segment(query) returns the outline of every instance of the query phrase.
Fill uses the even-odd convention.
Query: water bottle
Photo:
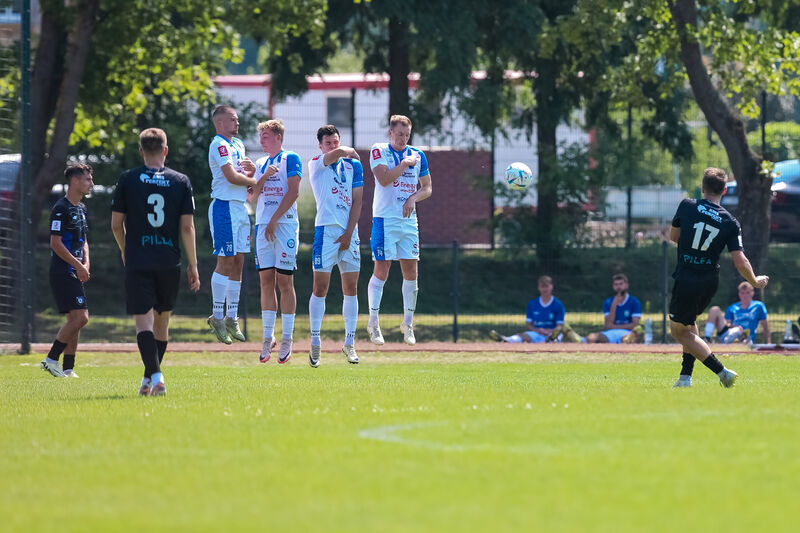
[[[794,338],[793,339],[792,323],[790,319],[786,319],[784,338],[783,343],[791,343],[796,342]]]
[[[653,336],[652,323],[651,319],[649,317],[645,319],[644,330],[644,344],[652,344],[653,340]]]

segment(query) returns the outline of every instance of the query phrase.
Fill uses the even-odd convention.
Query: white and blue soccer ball
[[[512,163],[506,168],[505,173],[506,182],[511,189],[518,190],[525,190],[533,183],[533,176],[530,168],[526,164],[519,162]]]

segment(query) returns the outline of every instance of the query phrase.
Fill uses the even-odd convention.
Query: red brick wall
[[[491,216],[491,157],[488,151],[425,151],[431,175],[433,196],[417,204],[417,213],[420,231],[420,241],[423,246],[450,245],[455,238],[461,244],[490,244],[490,236],[487,224]],[[364,166],[365,177],[363,206],[359,224],[359,232],[362,243],[368,243],[372,216],[372,203],[375,180],[370,168],[368,149],[359,152]]]

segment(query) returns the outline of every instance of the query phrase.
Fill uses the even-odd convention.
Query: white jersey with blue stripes
[[[245,186],[231,184],[223,174],[221,168],[230,163],[236,172],[242,173],[241,162],[245,157],[245,148],[243,143],[240,139],[233,137],[229,139],[217,134],[210,143],[208,159],[212,176],[211,193],[211,198],[222,200],[232,200],[244,202],[247,200],[247,187]]]
[[[270,165],[274,165],[278,168],[278,172],[266,179],[257,198],[256,215],[256,224],[268,224],[284,197],[288,191],[288,178],[295,175],[302,178],[302,166],[299,155],[294,152],[284,150],[271,157],[267,156],[260,158],[256,163],[256,170],[254,177],[258,182]],[[280,221],[298,221],[296,201],[281,217]]]
[[[373,216],[380,218],[403,218],[403,206],[407,199],[417,191],[419,178],[429,175],[427,159],[422,151],[412,146],[407,146],[401,151],[395,150],[390,143],[377,143],[372,146],[370,153],[370,163],[373,170],[378,166],[383,165],[389,170],[399,165],[404,158],[410,156],[418,158],[418,163],[405,169],[404,173],[392,183],[383,187],[376,179],[373,201]],[[411,218],[416,218],[416,210],[411,214]]]
[[[317,207],[315,226],[323,226],[336,225],[346,229],[348,224],[353,200],[353,190],[363,186],[363,168],[359,159],[341,158],[329,166],[324,165],[324,154],[321,154],[309,161],[309,178],[315,198]]]

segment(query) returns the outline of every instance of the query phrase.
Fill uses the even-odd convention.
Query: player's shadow
[[[130,395],[116,394],[113,395],[91,396],[81,398],[81,400],[86,401],[96,401],[100,400],[104,401],[111,400],[120,400],[129,399],[134,397]]]

